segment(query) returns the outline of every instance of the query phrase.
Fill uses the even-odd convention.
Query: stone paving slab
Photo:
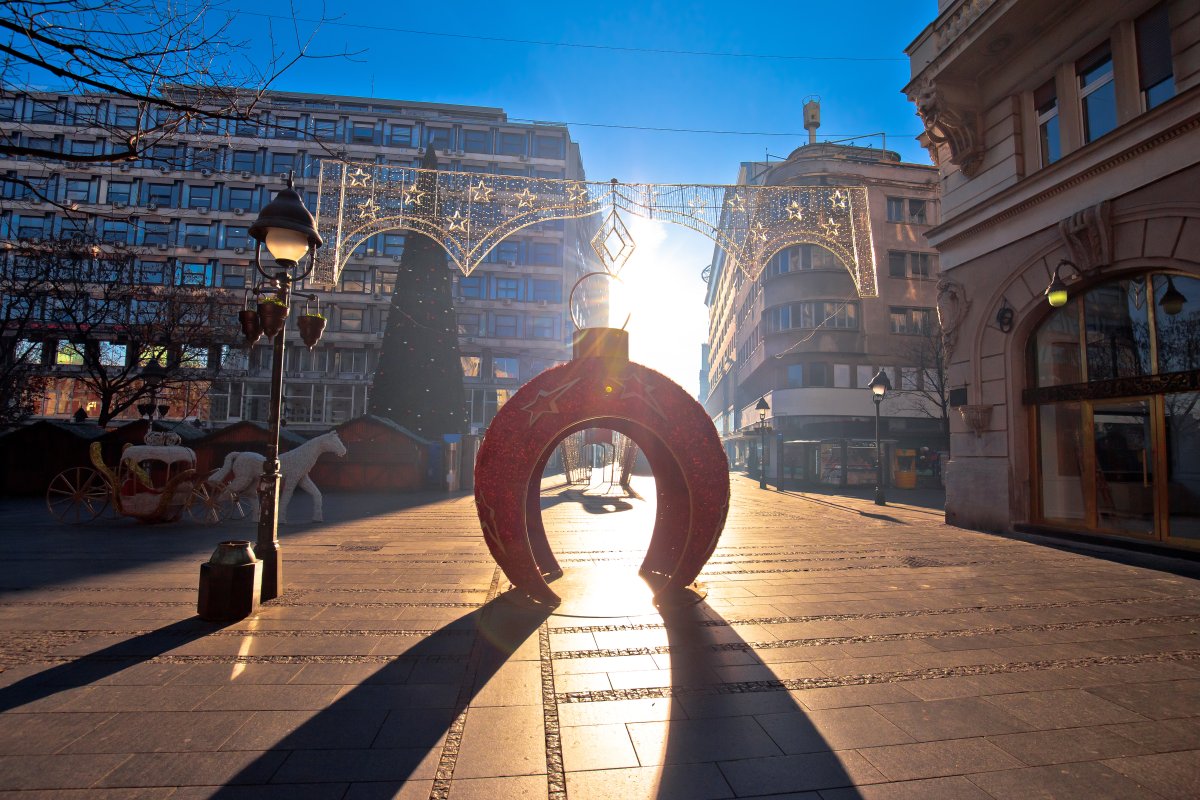
[[[555,611],[520,602],[488,556],[469,495],[327,495],[325,523],[284,527],[285,594],[248,619],[220,627],[194,617],[199,566],[221,538],[255,538],[252,524],[144,526],[111,518],[74,529],[55,524],[38,500],[0,501],[0,798],[208,798],[633,799],[966,800],[1008,798],[1194,798],[1200,794],[1200,568],[1196,562],[953,529],[926,501],[878,507],[863,497],[758,490],[757,482],[733,474],[730,521],[702,578],[703,601],[659,610],[636,574],[655,518],[653,484],[639,478],[634,495],[564,486],[560,475],[543,483],[543,519],[566,575],[554,584],[565,602]]]

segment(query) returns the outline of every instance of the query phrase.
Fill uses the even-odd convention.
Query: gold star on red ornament
[[[533,426],[541,416],[548,414],[558,414],[557,401],[581,379],[576,378],[552,390],[540,390],[534,400],[520,408],[530,413],[529,427]]]

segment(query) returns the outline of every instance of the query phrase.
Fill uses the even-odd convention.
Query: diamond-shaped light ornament
[[[634,252],[636,245],[630,233],[614,208],[606,218],[604,222],[591,241],[591,246],[599,257],[608,274],[617,275]]]

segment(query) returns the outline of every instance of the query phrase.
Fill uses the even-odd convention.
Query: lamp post
[[[869,384],[875,406],[876,414],[875,438],[877,461],[877,481],[875,493],[875,505],[886,505],[886,500],[884,484],[884,465],[880,434],[880,407],[886,392],[892,388],[885,370],[881,368]]]
[[[268,282],[267,288],[256,291],[261,296],[268,295],[266,302],[260,301],[260,318],[265,305],[281,306],[285,322],[291,286],[307,277],[315,267],[315,251],[323,242],[316,229],[315,220],[294,188],[292,176],[289,172],[286,187],[261,211],[247,233],[256,240],[254,264],[256,269]],[[260,513],[255,554],[263,562],[260,598],[263,602],[276,598],[283,593],[282,558],[278,540],[279,448],[285,342],[285,325],[281,323],[274,335],[269,416],[269,434],[267,451],[259,486]],[[261,264],[260,255],[264,243],[278,268],[270,273]],[[307,268],[301,268],[301,260],[309,255]]]
[[[764,395],[758,402],[755,407],[759,415],[760,441],[759,468],[760,472],[759,489],[767,489],[766,476],[766,433],[767,429],[765,419],[767,413],[770,409]]]

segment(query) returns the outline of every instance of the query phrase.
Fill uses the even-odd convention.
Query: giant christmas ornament
[[[727,460],[715,428],[701,405],[670,379],[628,359],[628,333],[609,328],[588,328],[577,333],[572,361],[538,375],[507,401],[491,423],[479,452],[476,467],[476,503],[483,534],[492,555],[513,585],[538,602],[556,606],[560,599],[547,582],[563,574],[550,547],[541,518],[540,495],[542,473],[556,446],[570,434],[589,428],[613,429],[631,438],[646,455],[656,480],[657,512],[651,542],[640,571],[660,597],[692,584],[716,547],[728,511],[729,491]]]

